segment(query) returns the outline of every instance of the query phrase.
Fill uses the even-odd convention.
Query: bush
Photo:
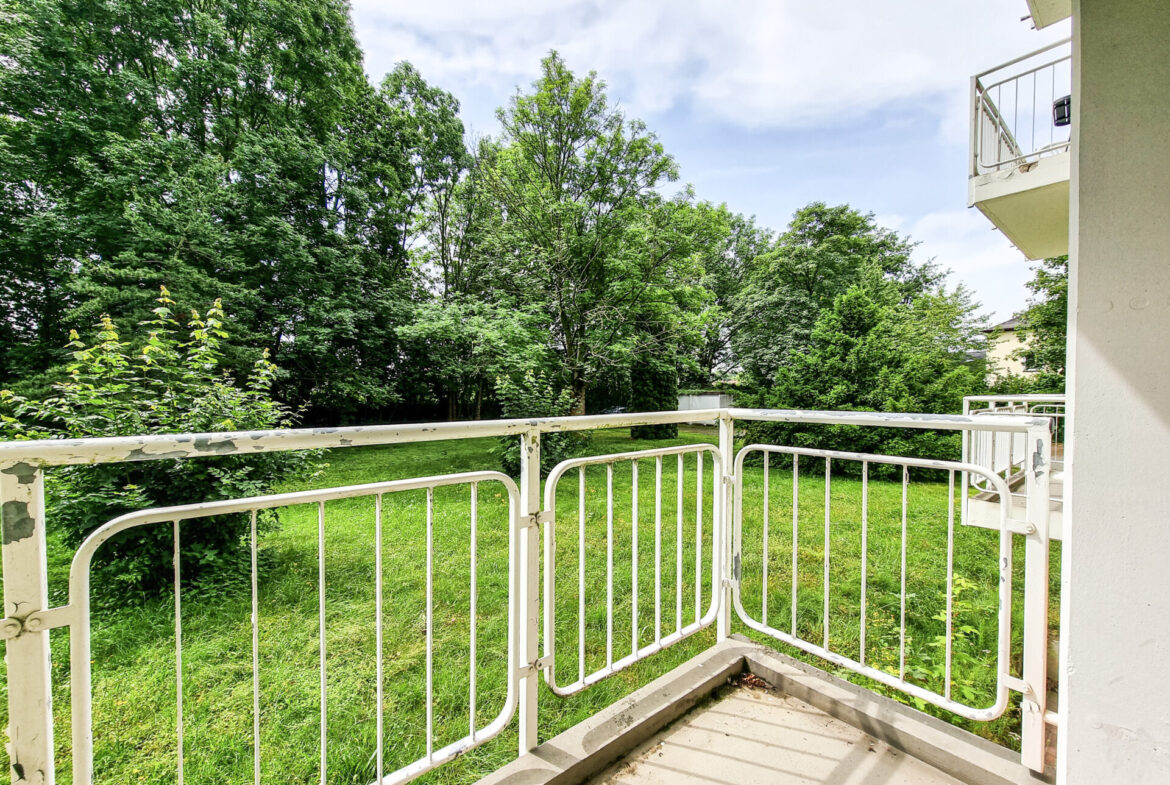
[[[558,388],[552,380],[543,374],[528,370],[516,381],[509,377],[501,377],[496,380],[496,393],[499,400],[504,418],[527,418],[565,416],[570,413],[573,403],[571,392],[566,388]],[[541,471],[546,472],[570,455],[586,437],[582,433],[571,432],[567,433],[544,433],[541,439]],[[503,471],[513,477],[518,477],[520,472],[520,438],[516,436],[500,437],[496,453]]]
[[[675,365],[660,358],[648,355],[638,355],[631,365],[631,412],[675,411],[678,407],[678,375]],[[659,439],[676,438],[678,434],[678,424],[657,424],[631,427],[630,434],[632,439]]]
[[[288,426],[295,418],[270,396],[276,370],[264,352],[241,387],[226,373],[219,343],[227,337],[224,313],[218,299],[203,317],[192,310],[186,338],[171,308],[174,304],[164,286],[152,319],[141,324],[141,332],[125,342],[109,317],[102,317],[94,343],[87,346],[76,332],[71,332],[72,361],[48,398],[33,400],[0,391],[0,435],[4,438],[73,438],[266,429]],[[141,509],[271,493],[276,481],[312,468],[314,454],[303,452],[160,460],[57,468],[46,473],[47,521],[67,545],[74,548],[93,530],[116,516]],[[171,585],[172,527],[150,525],[128,530],[102,546],[95,561],[95,589],[120,599],[145,598]],[[248,576],[247,514],[186,521],[181,527],[184,585],[204,591],[218,590]],[[277,524],[274,513],[259,520],[266,529]]]

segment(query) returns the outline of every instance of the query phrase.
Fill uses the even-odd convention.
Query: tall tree
[[[573,398],[573,412],[584,413],[586,387],[590,373],[613,358],[614,347],[633,324],[638,307],[668,283],[680,253],[666,244],[645,253],[631,253],[634,245],[649,246],[639,234],[646,227],[647,213],[668,208],[655,188],[678,177],[675,163],[645,126],[609,106],[604,85],[593,73],[578,79],[555,52],[542,60],[542,74],[529,94],[518,94],[497,114],[503,128],[502,147],[484,178],[498,208],[493,245],[500,273],[499,285],[518,302],[538,302],[546,319],[552,345],[563,366]]]

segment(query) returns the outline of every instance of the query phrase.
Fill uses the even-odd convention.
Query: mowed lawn
[[[703,493],[697,493],[698,460],[689,454],[680,468],[676,456],[639,461],[636,530],[631,461],[612,468],[613,524],[605,509],[610,479],[603,465],[584,471],[585,502],[579,505],[580,472],[570,471],[557,491],[555,590],[556,679],[566,686],[581,674],[579,583],[584,582],[584,674],[696,621],[711,605],[713,471],[710,457],[703,459]],[[259,649],[261,769],[264,782],[316,783],[320,769],[318,518],[316,504],[282,509],[279,528],[260,538]],[[902,484],[895,479],[870,478],[868,503],[866,662],[897,673],[900,639],[905,641],[908,678],[930,689],[943,691],[948,487],[945,479],[912,472],[907,496],[905,637],[901,632]],[[174,601],[168,596],[148,605],[99,613],[93,621],[95,780],[100,783],[173,783],[176,764]],[[377,762],[376,538],[373,496],[326,503],[325,581],[328,782],[365,784],[375,778]],[[245,582],[214,594],[183,596],[183,672],[185,780],[190,783],[251,782],[253,759],[251,599]],[[387,773],[425,755],[426,493],[414,490],[383,497],[383,767]],[[436,750],[470,732],[470,489],[462,485],[434,492],[433,717]],[[823,639],[825,496],[823,463],[802,461],[798,487],[796,609],[792,610],[793,499],[791,470],[774,456],[768,482],[768,624],[788,631],[794,615],[799,636],[818,643]],[[956,488],[953,697],[979,707],[993,702],[997,534],[959,526]],[[484,728],[503,708],[506,680],[507,576],[507,495],[502,485],[487,481],[478,487],[475,722]],[[326,472],[293,490],[498,468],[491,439],[331,451]],[[861,480],[834,475],[829,496],[829,637],[831,648],[856,659],[860,654]],[[714,643],[710,628],[567,699],[541,688],[541,740],[567,728]],[[763,615],[763,468],[756,462],[745,469],[742,586],[745,610],[757,619]],[[471,782],[516,756],[516,720],[497,739],[427,775],[424,782]],[[69,782],[68,635],[53,632],[59,782]],[[714,440],[714,432],[690,428],[674,441],[631,441],[626,430],[595,433],[579,450],[587,456]],[[1016,708],[997,722],[966,727],[1010,746],[1019,717]],[[62,599],[70,553],[54,549],[50,590]],[[1022,618],[1022,543],[1016,542],[1015,638]],[[584,577],[579,559],[584,515]],[[655,487],[660,481],[662,505],[655,507]],[[733,632],[749,632],[737,619]],[[612,555],[606,532],[613,525]]]

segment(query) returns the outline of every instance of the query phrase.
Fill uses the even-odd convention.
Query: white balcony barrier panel
[[[387,785],[408,781],[495,737],[519,715],[519,755],[534,749],[538,740],[537,694],[541,671],[555,694],[570,695],[713,625],[720,639],[729,633],[733,609],[747,626],[970,719],[990,719],[1003,711],[1012,690],[1022,695],[1022,761],[1036,771],[1043,771],[1046,724],[1056,721],[1045,709],[1048,632],[1048,509],[1053,418],[1023,414],[932,415],[732,409],[473,422],[0,443],[5,617],[0,622],[8,666],[9,749],[13,781],[55,782],[50,629],[70,629],[73,782],[93,783],[93,728],[90,652],[90,565],[104,541],[132,527],[170,525],[174,554],[177,781],[183,782],[183,616],[181,578],[184,522],[224,514],[251,515],[252,734],[240,744],[251,749],[254,782],[260,783],[259,710],[264,698],[260,688],[255,522],[257,512],[302,504],[317,505],[319,764],[322,783],[329,771],[327,649],[325,602],[327,501],[373,496],[375,537],[381,540],[383,500],[404,491],[426,491],[425,568],[425,756],[394,771],[384,772],[383,752],[381,548],[376,558],[378,699],[370,709],[377,722],[376,781]],[[979,708],[911,684],[902,672],[895,676],[833,650],[828,634],[831,624],[828,539],[825,548],[824,638],[817,643],[768,623],[766,600],[759,619],[745,610],[741,584],[744,457],[756,453],[833,461],[902,466],[904,485],[910,468],[947,472],[952,490],[955,474],[977,477],[1002,498],[1012,494],[1002,466],[756,445],[733,454],[734,426],[743,421],[960,431],[967,446],[983,432],[1027,447],[1007,457],[1023,478],[1025,509],[1019,517],[1000,509],[998,561],[1000,590],[995,701]],[[117,518],[94,531],[73,556],[67,605],[48,606],[43,477],[46,467],[504,436],[521,440],[520,484],[495,471],[479,471],[139,511]],[[435,748],[433,666],[435,491],[465,490],[470,536],[469,711],[466,736]],[[719,442],[575,459],[560,464],[550,473],[541,496],[540,446],[541,434],[694,421],[719,421]],[[638,627],[638,494],[634,492],[630,585],[614,581],[616,528],[612,473],[653,461],[653,633]],[[477,723],[476,622],[477,577],[489,566],[507,573],[506,697],[492,721]],[[577,470],[576,539],[577,650],[571,660],[576,679],[559,685],[556,640],[557,488]],[[507,565],[481,565],[477,550],[478,488],[487,482],[504,486],[508,508]],[[586,495],[590,469],[606,471],[604,590],[586,574]],[[1011,538],[1023,537],[1025,554],[1022,668],[1019,678],[1010,673]],[[586,606],[604,600],[604,638],[599,668],[587,668]],[[619,655],[617,606],[631,602],[630,652]],[[544,527],[544,656],[540,656],[541,591],[540,527]],[[674,521],[663,521],[665,477],[675,483]],[[695,488],[695,507],[683,509],[684,487]],[[664,548],[664,533],[675,542],[673,555]],[[826,472],[826,507],[833,474]],[[900,598],[904,609],[907,595],[903,579]],[[673,582],[664,580],[673,560]],[[946,530],[953,537],[953,509]],[[691,615],[683,617],[693,591]],[[692,461],[695,484],[687,485]]]
[[[377,696],[375,708],[378,743],[376,761],[378,781],[387,785],[406,782],[494,738],[510,723],[516,707],[516,609],[514,600],[508,604],[509,663],[505,702],[494,720],[482,727],[477,725],[476,631],[478,502],[480,483],[496,482],[503,486],[508,496],[509,543],[507,571],[510,598],[518,597],[516,555],[519,491],[512,478],[498,472],[485,471],[255,497],[147,510],[124,515],[103,525],[89,535],[76,552],[70,571],[70,650],[75,782],[91,782],[93,739],[91,700],[90,607],[90,573],[93,557],[103,543],[123,531],[140,526],[169,523],[173,526],[173,590],[175,614],[177,782],[184,782],[184,733],[181,561],[181,525],[183,521],[239,513],[250,513],[252,672],[253,761],[254,781],[259,783],[261,767],[258,574],[257,569],[257,512],[311,503],[317,507],[317,531],[320,734],[320,782],[328,781],[328,723],[325,531],[327,501],[371,496],[375,497],[376,667]],[[382,508],[385,495],[426,489],[425,728],[426,756],[388,774],[384,770],[382,738],[384,734],[383,673]],[[433,628],[434,520],[434,489],[458,485],[468,486],[471,541],[470,582],[469,732],[466,736],[438,750],[434,748]]]
[[[954,505],[955,473],[979,475],[1003,498],[1009,498],[1007,483],[999,476],[976,465],[956,462],[757,444],[742,447],[735,460],[735,497],[732,583],[736,613],[748,627],[844,668],[971,720],[988,721],[1000,717],[1007,708],[1009,683],[1015,681],[1011,673],[1012,539],[1007,505],[1001,505],[998,551],[993,556],[999,575],[995,702],[979,708],[952,699],[955,514]],[[907,570],[910,467],[946,472],[948,478],[944,684],[942,695],[907,681]],[[871,464],[893,465],[901,469],[901,515],[898,668],[897,676],[867,664],[867,625],[869,469]],[[832,469],[835,463],[859,462],[861,474],[861,556],[859,618],[859,657],[854,660],[831,647],[831,591]],[[799,487],[801,457],[820,459],[824,464],[824,511],[821,640],[815,643],[798,635],[799,525],[800,514]],[[769,509],[769,460],[772,455],[788,456],[792,462],[792,549],[789,570],[791,579],[790,618],[787,630],[771,626],[768,621]],[[763,502],[762,589],[760,618],[755,618],[743,605],[741,571],[743,560],[743,476],[745,459],[754,453],[763,454]]]
[[[712,625],[717,618],[722,580],[720,553],[713,547],[707,555],[711,590],[704,596],[703,531],[714,531],[713,542],[720,542],[720,533],[716,526],[723,519],[718,508],[722,463],[718,448],[707,443],[566,460],[554,467],[545,483],[545,508],[548,518],[545,528],[544,618],[545,681],[556,695],[569,696]],[[562,687],[556,680],[555,634],[556,627],[556,494],[561,477],[576,468],[578,485],[577,616],[578,625],[577,680]],[[586,466],[604,465],[606,469],[606,624],[605,666],[586,674]],[[629,653],[615,660],[614,649],[614,512],[613,479],[615,464],[629,464],[632,478],[631,519],[631,578],[629,586],[631,605]],[[655,464],[654,483],[654,632],[652,642],[641,646],[639,618],[639,508],[639,460],[652,458]],[[664,458],[676,457],[676,506],[674,606],[675,630],[662,635],[663,484]],[[693,534],[694,620],[683,626],[684,552],[685,535],[692,530],[684,524],[684,460],[689,454],[696,457],[696,499]],[[704,524],[704,456],[711,457],[709,500],[711,522]]]
[[[1069,125],[1058,126],[1054,123],[1053,104],[1071,93],[1071,39],[1064,39],[976,75],[971,81],[971,166],[969,174],[973,177],[1030,163],[1068,150],[1071,138]]]

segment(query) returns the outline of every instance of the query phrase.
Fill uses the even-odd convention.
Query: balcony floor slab
[[[960,785],[957,779],[798,699],[762,686],[725,687],[710,705],[697,708],[591,781],[591,785],[863,785]]]
[[[955,785],[1036,785],[1051,780],[1026,770],[1016,754],[956,727],[739,636],[733,636],[480,780],[479,785],[629,785],[659,783],[751,785],[755,783],[817,783],[821,785],[948,783]],[[743,673],[753,674],[746,681],[768,688],[747,690],[731,685],[745,681]]]

